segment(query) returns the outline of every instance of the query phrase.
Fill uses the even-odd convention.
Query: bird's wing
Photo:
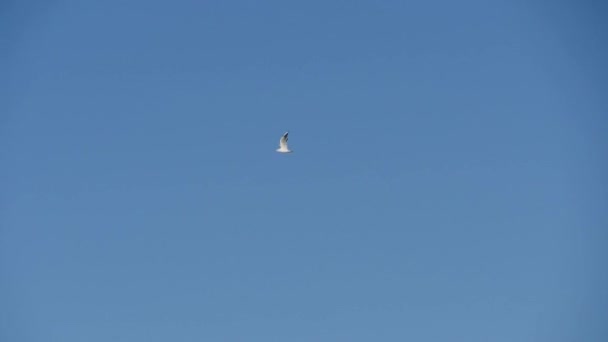
[[[285,149],[287,149],[288,145],[287,146],[288,136],[289,132],[287,132],[281,137],[280,142],[280,148]]]

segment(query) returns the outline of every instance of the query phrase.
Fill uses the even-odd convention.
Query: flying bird
[[[280,139],[279,143],[279,147],[276,151],[280,153],[289,153],[293,152],[288,148],[288,142],[287,144],[288,138],[288,136],[289,132],[285,132]]]

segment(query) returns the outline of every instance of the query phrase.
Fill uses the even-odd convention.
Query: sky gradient
[[[607,182],[608,81],[607,6],[598,1],[172,1],[4,1],[0,6],[0,163],[0,340],[14,342],[323,341],[574,341],[599,342],[607,340],[608,294],[608,199]],[[276,154],[279,137],[288,129],[293,155]]]

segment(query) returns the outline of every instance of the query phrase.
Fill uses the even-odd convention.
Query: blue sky
[[[0,340],[24,342],[191,341],[605,341],[608,312],[606,150],[608,71],[606,5],[591,1],[155,1],[64,1],[8,1],[0,5],[0,143]],[[281,133],[290,130],[291,156],[274,153]]]

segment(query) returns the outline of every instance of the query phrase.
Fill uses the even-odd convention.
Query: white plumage
[[[276,151],[280,153],[289,153],[293,152],[289,149],[287,141],[288,141],[288,136],[289,132],[285,132],[280,139],[279,143],[279,147]]]

